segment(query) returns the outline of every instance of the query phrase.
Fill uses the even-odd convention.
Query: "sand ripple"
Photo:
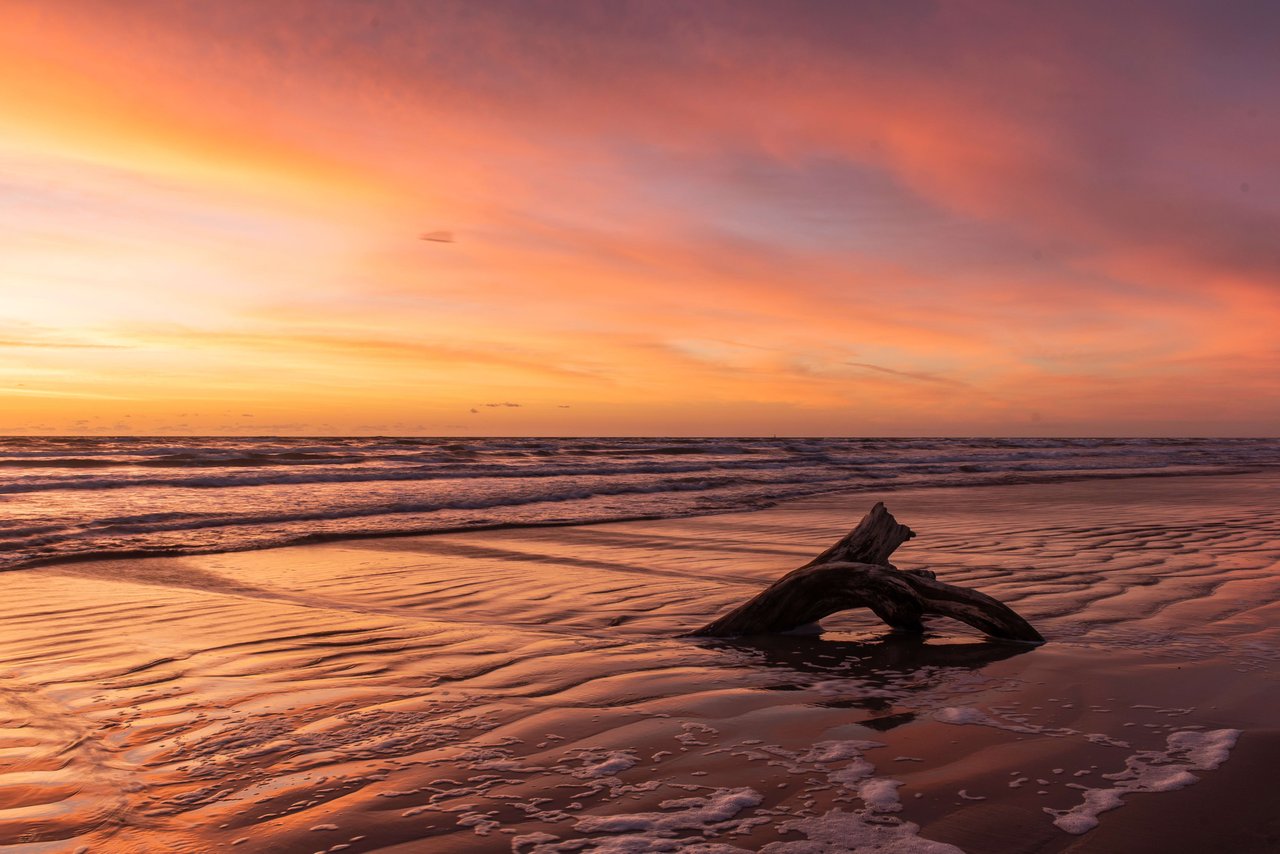
[[[675,637],[814,553],[849,526],[868,499],[825,498],[758,513],[682,520],[361,542],[196,558],[101,562],[4,574],[0,683],[0,841],[31,851],[206,851],[223,846],[276,851],[666,851],[697,844],[706,852],[819,850],[835,834],[908,850],[983,850],[998,823],[963,819],[1000,803],[1036,850],[1059,850],[1071,838],[1054,827],[1102,778],[1197,732],[1242,731],[1239,750],[1262,725],[1215,695],[1273,696],[1280,645],[1280,520],[1273,502],[1274,478],[1196,478],[1187,497],[1162,480],[904,493],[885,496],[896,513],[923,534],[899,553],[902,567],[922,567],[1003,598],[1034,621],[1052,642],[1036,652],[985,641],[959,626],[937,623],[930,643],[888,638],[870,615],[837,615],[822,638],[780,638],[749,643],[693,642]],[[1173,796],[1131,785],[1133,798]],[[1189,674],[1215,673],[1211,692]],[[1105,829],[1122,811],[1091,816]]]

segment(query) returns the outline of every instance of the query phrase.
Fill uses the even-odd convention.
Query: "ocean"
[[[1280,439],[976,439],[552,438],[0,437],[0,568],[104,557],[194,554],[248,550],[340,538],[420,534],[473,529],[669,518],[767,507],[778,501],[839,490],[888,490],[908,487],[1007,484],[1093,478],[1250,472],[1280,466]]]

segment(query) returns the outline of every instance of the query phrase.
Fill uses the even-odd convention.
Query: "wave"
[[[105,554],[182,554],[259,548],[323,538],[420,534],[448,530],[668,517],[753,508],[781,500],[837,490],[861,491],[911,487],[1029,483],[1088,478],[1234,473],[1280,465],[1280,440],[1130,439],[437,439],[384,437],[341,439],[234,439],[12,438],[0,438],[0,569]]]
[[[674,518],[767,508],[781,501],[833,492],[864,492],[878,488],[871,481],[857,484],[827,482],[728,495],[699,495],[700,503],[589,505],[591,499],[702,492],[706,484],[686,484],[683,488],[631,489],[600,493],[569,493],[528,500],[496,500],[453,504],[393,505],[327,513],[308,513],[212,518],[192,515],[180,521],[181,514],[156,514],[157,524],[105,525],[95,530],[80,529],[68,536],[46,529],[0,530],[0,571],[74,560],[223,553],[349,539],[430,535],[460,531],[592,524],[649,519]],[[1218,468],[1197,470],[1082,472],[1048,472],[1019,477],[1005,473],[970,481],[915,479],[894,486],[915,488],[1048,483],[1078,480],[1246,474],[1257,469]],[[584,506],[550,516],[542,511],[549,505],[578,503]],[[458,515],[460,511],[496,510],[516,511],[501,515]],[[201,538],[201,532],[213,532],[213,536]]]
[[[494,460],[425,459],[415,456],[383,457],[347,460],[312,453],[284,462],[279,457],[243,456],[156,465],[196,470],[188,474],[152,473],[127,470],[150,468],[152,464],[91,460],[59,474],[0,477],[0,495],[61,490],[116,490],[140,488],[212,489],[317,484],[345,484],[447,480],[607,477],[762,471],[833,472],[841,475],[894,478],[903,474],[925,474],[1134,469],[1157,470],[1173,466],[1218,465],[1280,465],[1280,452],[1266,447],[1241,454],[1202,449],[1192,453],[1100,453],[1079,449],[1051,448],[1000,453],[984,448],[982,453],[937,452],[938,448],[908,447],[895,454],[808,452],[791,454],[718,456],[698,461],[675,460],[647,453],[616,461],[530,460],[509,454]],[[88,478],[78,468],[125,468]],[[933,454],[913,454],[922,450],[934,450]],[[42,460],[37,467],[55,464]]]
[[[649,474],[673,474],[713,470],[701,465],[640,464],[611,467],[565,465],[549,467],[522,466],[510,464],[478,465],[470,466],[424,466],[408,469],[337,469],[330,471],[298,473],[252,473],[179,477],[125,475],[90,479],[79,477],[14,479],[0,484],[0,494],[8,494],[54,490],[106,490],[145,487],[163,487],[201,489],[254,486],[314,484],[344,484],[401,481],[457,480],[518,478],[549,478],[573,476],[599,476]],[[738,468],[784,468],[780,465],[742,465]],[[727,465],[719,468],[735,468]]]
[[[230,542],[120,546],[81,543],[50,553],[31,553],[24,557],[0,554],[0,571],[27,568],[69,562],[150,557],[174,557],[247,551],[348,540],[435,535],[468,531],[570,526],[689,517],[769,508],[780,501],[835,492],[864,492],[875,488],[871,483],[789,491],[767,496],[739,497],[732,501],[674,510],[651,509],[647,512],[614,509],[601,512],[585,512],[553,518],[482,518],[451,523],[427,522],[415,525],[373,525],[346,527],[337,530],[261,533]],[[903,484],[914,488],[941,488],[981,485],[1011,485],[1103,479],[1115,480],[1150,477],[1216,476],[1253,473],[1256,469],[1224,469],[1152,472],[1148,471],[1044,474],[1026,478],[999,476],[974,482],[922,481]],[[387,513],[360,513],[290,519],[245,518],[239,523],[257,532],[281,522],[330,522],[375,518],[386,520],[397,515],[438,512],[441,508],[419,510],[403,509]],[[485,509],[584,500],[598,496],[580,495],[542,501],[490,505],[473,508],[458,507],[449,509]],[[165,529],[149,529],[146,534],[162,530],[174,533],[194,533],[205,527],[228,527],[196,524],[189,526],[176,525]]]

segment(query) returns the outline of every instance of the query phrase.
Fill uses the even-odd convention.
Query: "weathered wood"
[[[910,528],[897,522],[882,502],[877,502],[870,511],[851,532],[802,567],[803,568],[829,562],[844,562],[889,565],[889,557],[901,544],[917,535]]]
[[[808,563],[777,580],[763,592],[692,634],[707,637],[731,637],[786,632],[814,623],[833,613],[865,606],[898,631],[922,633],[922,617],[934,615],[950,617],[973,626],[995,638],[1042,643],[1044,638],[1014,610],[984,593],[938,581],[934,573],[925,570],[899,571],[887,561],[896,548],[915,534],[897,521],[882,503],[877,503],[853,531]]]

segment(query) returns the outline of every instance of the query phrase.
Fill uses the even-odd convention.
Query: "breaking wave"
[[[1280,466],[1280,441],[1269,439],[702,439],[165,438],[0,437],[0,569],[107,555],[196,553],[252,549],[334,538],[418,534],[473,528],[582,523],[678,516],[753,508],[821,492],[1162,475],[1233,473]]]

